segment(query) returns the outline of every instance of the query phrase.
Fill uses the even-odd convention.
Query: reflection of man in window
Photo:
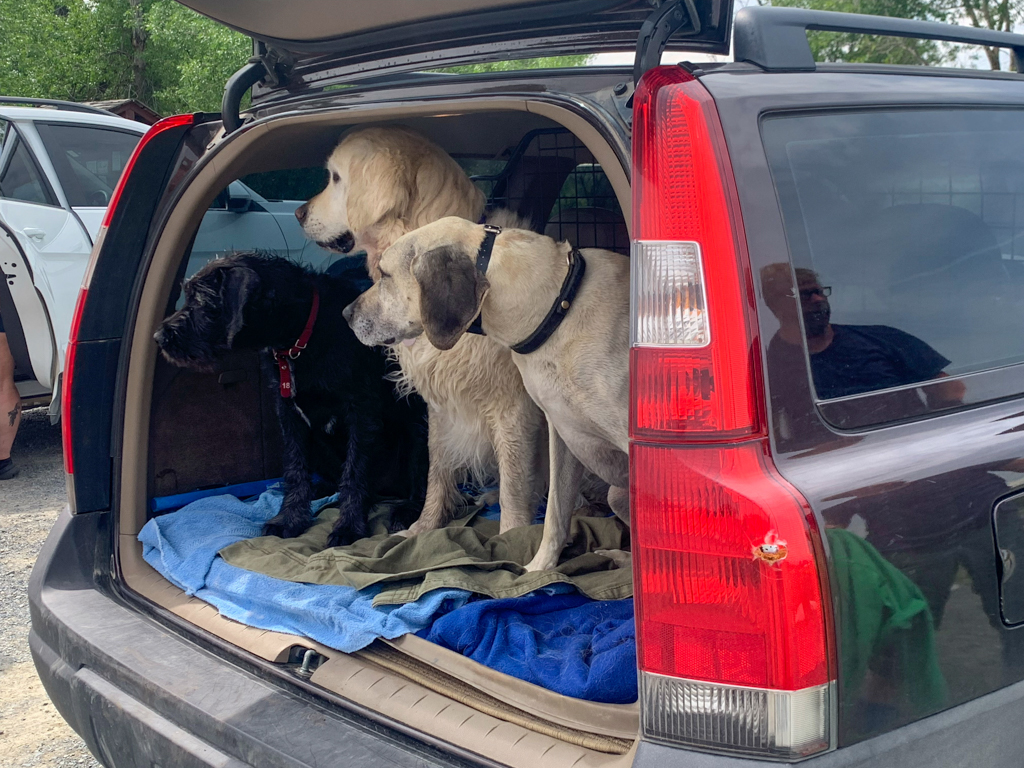
[[[802,316],[813,379],[818,398],[829,399],[917,383],[947,376],[942,371],[950,362],[923,341],[901,330],[883,325],[840,325],[831,323],[829,297],[832,288],[821,285],[815,272],[802,268],[796,269],[799,315],[796,307],[788,264],[773,264],[763,270],[762,279],[765,301],[779,320],[781,327],[769,345],[769,358],[790,354],[784,347],[799,347],[803,339],[799,321]],[[934,407],[961,401],[964,393],[963,383],[951,381],[925,391],[929,406]]]

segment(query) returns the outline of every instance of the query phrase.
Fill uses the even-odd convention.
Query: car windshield
[[[101,127],[47,123],[38,123],[36,127],[50,157],[70,205],[74,207],[105,207],[123,169],[142,134]]]

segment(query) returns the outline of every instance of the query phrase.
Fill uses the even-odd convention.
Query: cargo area
[[[225,641],[239,653],[267,661],[318,688],[327,700],[356,704],[409,734],[425,734],[461,750],[516,767],[630,765],[639,729],[637,703],[608,703],[567,696],[512,676],[412,634],[389,640],[378,639],[355,653],[344,653],[307,637],[254,627],[223,617],[217,608],[167,580],[144,560],[139,534],[150,519],[172,512],[191,500],[226,493],[252,499],[282,475],[281,439],[274,412],[276,385],[261,368],[257,353],[234,353],[209,374],[177,368],[161,357],[152,339],[156,328],[181,302],[181,283],[219,253],[194,252],[191,246],[200,227],[232,228],[232,182],[241,181],[283,211],[292,202],[301,203],[326,182],[323,162],[345,131],[364,125],[402,125],[425,135],[449,153],[487,196],[489,210],[508,208],[529,222],[532,229],[577,246],[629,253],[629,182],[622,157],[588,119],[548,102],[504,98],[387,109],[290,113],[248,129],[224,144],[181,193],[155,245],[129,353],[117,560],[122,581],[132,592],[188,625],[191,632]],[[289,242],[287,257],[328,274],[358,274],[359,259]],[[226,236],[237,250],[266,249],[266,238],[239,230]],[[496,481],[491,478],[472,478],[480,489]]]

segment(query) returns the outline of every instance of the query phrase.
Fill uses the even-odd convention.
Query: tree
[[[835,62],[860,62],[893,64],[934,65],[947,62],[950,54],[935,42],[895,37],[824,32],[809,32],[808,38],[816,61]],[[945,0],[773,0],[772,5],[793,6],[821,10],[857,13],[934,21],[946,21],[950,13]]]
[[[162,114],[196,111],[219,111],[225,81],[252,55],[251,40],[171,0],[0,0],[0,94],[85,101],[136,98]],[[454,68],[458,72],[498,71],[549,66],[574,66],[586,62],[585,55],[514,62],[501,62]]]
[[[568,56],[544,57],[529,59],[500,61],[449,67],[434,71],[465,74],[470,73],[499,72],[514,71],[529,69],[558,68],[584,66],[592,57],[588,55],[571,55]]]
[[[954,8],[965,16],[973,26],[997,31],[1012,32],[1015,26],[1024,20],[1024,3],[1019,0],[960,0]],[[1001,69],[999,53],[1000,48],[983,47],[992,71]]]
[[[0,94],[65,99],[75,101],[136,98],[163,114],[193,111],[218,111],[225,80],[251,56],[251,40],[170,0],[1,0],[0,13]]]

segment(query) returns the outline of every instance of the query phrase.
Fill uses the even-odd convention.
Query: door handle
[[[32,239],[38,240],[42,240],[46,238],[46,233],[42,230],[35,228],[27,227],[22,230],[22,234]]]

